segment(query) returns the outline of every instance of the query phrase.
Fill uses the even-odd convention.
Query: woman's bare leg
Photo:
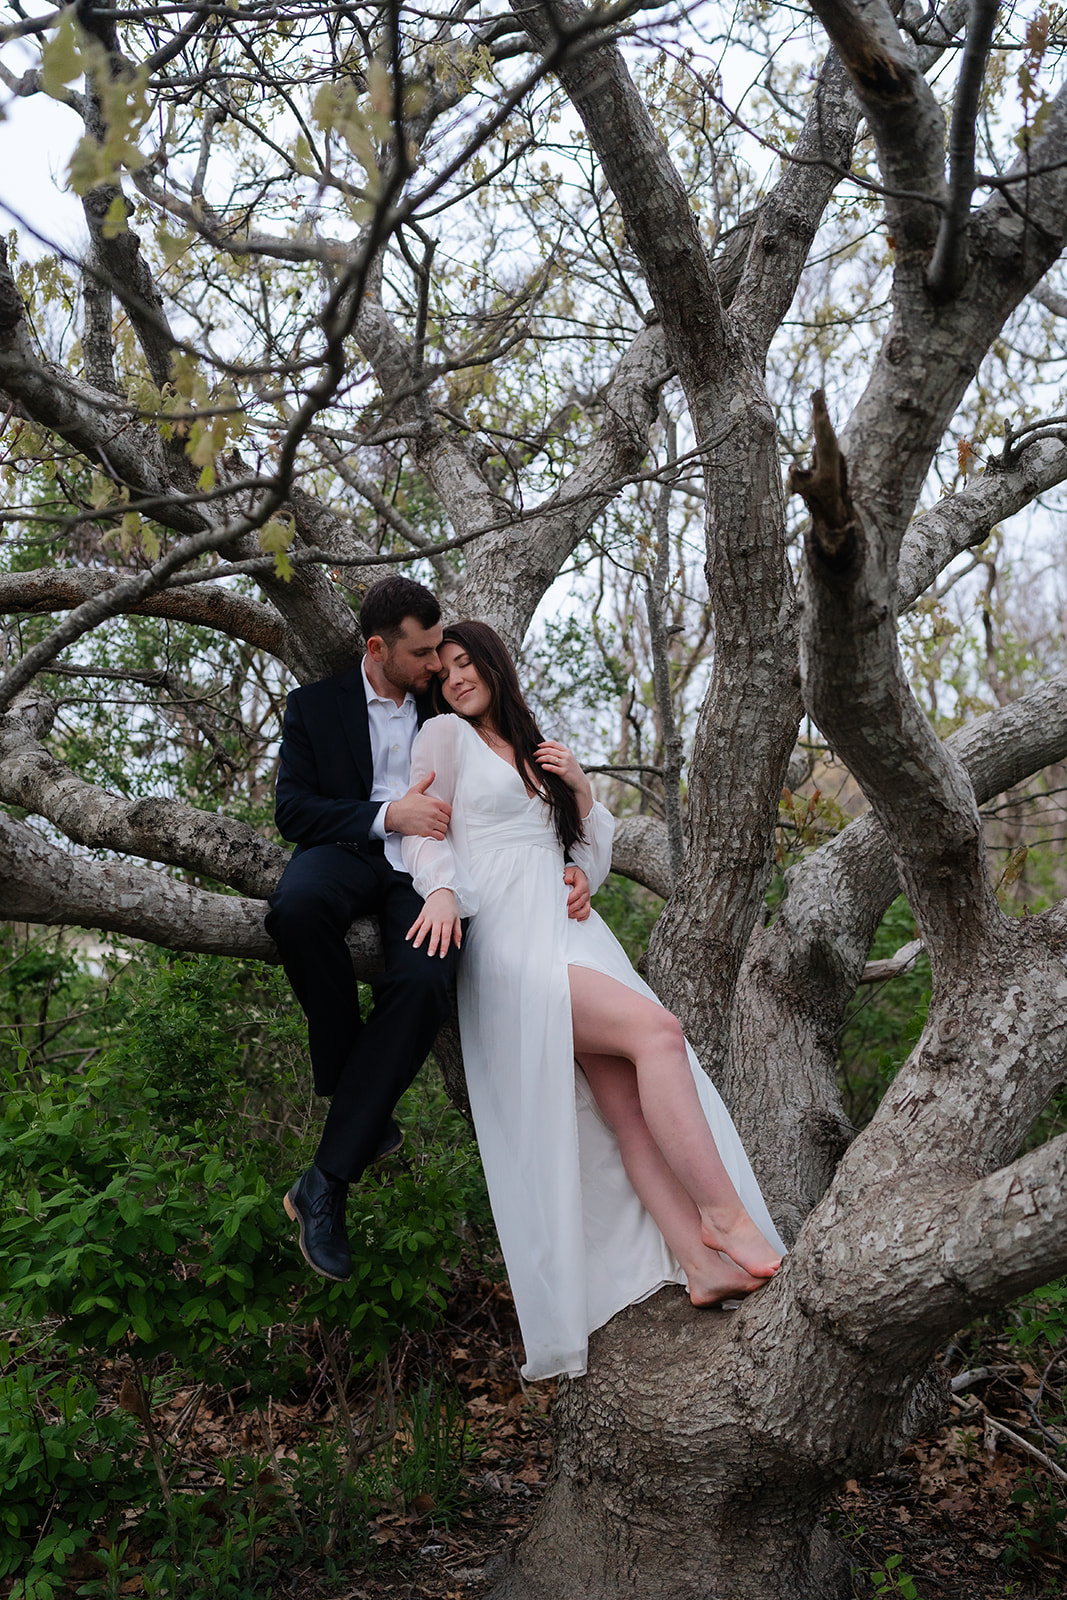
[[[747,1273],[765,1279],[775,1274],[781,1259],[747,1214],[724,1167],[697,1094],[679,1022],[658,1003],[591,969],[573,966],[569,970],[575,1055],[621,1057],[633,1063],[641,1112],[653,1140],[669,1168],[699,1212],[702,1243],[713,1251],[722,1251]]]
[[[634,1064],[625,1058],[583,1054],[578,1058],[600,1110],[618,1140],[623,1163],[632,1186],[685,1272],[691,1301],[698,1306],[710,1306],[726,1298],[750,1293],[766,1284],[766,1278],[752,1276],[721,1253],[705,1245],[701,1237],[701,1219],[697,1207],[671,1171],[650,1132],[641,1109]]]

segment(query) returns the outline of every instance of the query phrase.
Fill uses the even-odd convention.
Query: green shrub
[[[297,1059],[303,1043],[303,1026],[281,970],[264,964],[235,962],[212,957],[176,957],[169,955],[142,959],[123,975],[124,1001],[119,1022],[112,1017],[105,1058],[116,1068],[115,1085],[127,1078],[139,1099],[149,1093],[156,1127],[183,1129],[200,1119],[239,1120],[247,1133],[249,1109],[267,1109],[267,1115],[253,1133],[258,1140],[269,1137],[269,1125],[289,1108],[294,1098],[293,1074],[282,1063]]]
[[[1019,1508],[1017,1519],[1007,1535],[1001,1559],[1005,1566],[1026,1565],[1041,1556],[1061,1561],[1067,1549],[1067,1507],[1057,1486],[1027,1467],[1010,1498],[1011,1504]]]
[[[298,1092],[303,1025],[280,972],[216,959],[140,954],[99,981],[44,946],[22,949],[0,974],[0,1018],[46,1019],[0,1062],[0,1325],[21,1331],[0,1353],[0,1576],[16,1580],[11,1600],[47,1600],[64,1593],[72,1557],[88,1545],[99,1572],[80,1591],[109,1600],[135,1575],[145,1595],[177,1600],[240,1600],[269,1593],[277,1562],[302,1551],[322,1568],[367,1550],[368,1507],[387,1486],[391,1501],[427,1494],[447,1517],[457,1494],[451,1459],[463,1449],[456,1399],[397,1396],[399,1434],[352,1467],[351,1439],[323,1436],[280,1467],[248,1458],[216,1461],[221,1483],[196,1487],[184,1433],[152,1422],[169,1390],[207,1384],[242,1409],[302,1393],[310,1375],[308,1350],[320,1342],[329,1350],[336,1410],[351,1379],[384,1359],[399,1336],[436,1325],[460,1251],[496,1250],[487,1197],[471,1135],[431,1069],[422,1074],[400,1108],[407,1139],[403,1156],[352,1189],[347,1212],[355,1265],[349,1284],[329,1284],[308,1270],[281,1204],[282,1191],[309,1159],[317,1133],[306,1090]]]
[[[200,1121],[161,1131],[153,1129],[154,1087],[140,1084],[141,1107],[130,1112],[139,1085],[106,1060],[71,1082],[49,1077],[39,1092],[28,1091],[10,1074],[0,1134],[0,1300],[6,1325],[32,1331],[60,1377],[46,1373],[15,1349],[11,1359],[22,1362],[0,1387],[0,1469],[13,1555],[8,1570],[41,1587],[93,1532],[110,1529],[117,1505],[138,1510],[138,1539],[154,1535],[160,1595],[243,1596],[244,1570],[278,1508],[266,1513],[248,1487],[208,1499],[198,1513],[188,1494],[174,1494],[168,1507],[162,1486],[181,1479],[182,1445],[167,1443],[126,1411],[109,1408],[79,1372],[110,1358],[135,1375],[145,1420],[159,1402],[160,1384],[206,1383],[225,1387],[241,1408],[286,1395],[306,1379],[305,1340],[277,1330],[318,1323],[325,1337],[346,1336],[345,1374],[383,1359],[401,1333],[432,1328],[438,1317],[473,1214],[484,1204],[484,1189],[469,1141],[453,1144],[452,1116],[416,1092],[417,1115],[407,1120],[414,1157],[352,1191],[348,1215],[354,1262],[351,1282],[336,1285],[313,1276],[299,1254],[278,1186],[259,1170],[260,1144]],[[202,1583],[185,1557],[180,1591],[169,1578],[179,1519],[199,1558]],[[43,1444],[27,1449],[27,1415]]]
[[[70,1347],[107,1354],[122,1349],[144,1363],[165,1352],[203,1381],[247,1383],[252,1403],[290,1385],[265,1337],[278,1321],[322,1319],[357,1331],[366,1361],[378,1361],[401,1330],[426,1327],[444,1304],[448,1261],[459,1255],[463,1219],[456,1210],[456,1168],[466,1164],[465,1153],[355,1190],[348,1209],[355,1268],[349,1284],[330,1284],[311,1275],[300,1256],[278,1192],[259,1171],[255,1149],[232,1149],[228,1136],[197,1121],[181,1132],[153,1133],[147,1116],[123,1124],[106,1118],[111,1068],[100,1066],[75,1085],[50,1083],[39,1095],[21,1095],[12,1081],[0,1134],[0,1298],[19,1327],[56,1318]]]
[[[0,1577],[23,1572],[23,1579],[41,1585],[50,1573],[61,1572],[68,1559],[86,1542],[95,1522],[113,1519],[128,1502],[139,1503],[152,1488],[152,1474],[140,1466],[136,1418],[121,1410],[101,1411],[97,1390],[72,1376],[62,1376],[26,1361],[0,1377]],[[0,1348],[0,1359],[7,1368],[12,1357],[9,1344]]]

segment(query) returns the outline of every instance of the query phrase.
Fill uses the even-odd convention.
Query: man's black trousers
[[[417,1074],[449,1009],[449,987],[458,956],[453,948],[444,959],[415,948],[404,938],[423,905],[408,875],[393,870],[379,844],[365,848],[343,845],[314,846],[292,857],[271,900],[265,927],[280,951],[287,976],[306,1015],[315,1090],[333,1096],[315,1161],[323,1172],[352,1181],[358,1178],[378,1149],[393,1107]],[[372,981],[373,1007],[365,1022],[360,1021],[358,988],[345,938],[352,921],[367,914],[380,919],[386,970]]]

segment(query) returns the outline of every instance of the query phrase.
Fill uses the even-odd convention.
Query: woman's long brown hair
[[[442,644],[453,643],[466,653],[489,691],[490,699],[488,718],[502,738],[512,746],[518,772],[531,796],[540,793],[545,797],[552,813],[554,825],[565,854],[585,837],[576,796],[562,778],[539,767],[534,758],[535,751],[543,740],[533,716],[523,697],[513,663],[501,639],[489,625],[478,621],[467,620],[444,628]],[[439,681],[434,688],[435,702],[440,710],[447,710]],[[531,772],[539,774],[539,784],[531,778]]]

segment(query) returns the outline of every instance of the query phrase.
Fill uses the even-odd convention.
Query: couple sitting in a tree
[[[267,924],[307,1018],[315,1088],[333,1097],[314,1163],[285,1196],[308,1264],[328,1278],[345,1280],[351,1267],[343,1213],[349,1183],[403,1142],[392,1114],[449,1010],[448,989],[457,962],[460,1027],[468,1091],[495,1218],[524,1336],[527,1378],[585,1372],[588,1332],[669,1282],[685,1283],[695,1305],[712,1305],[757,1289],[776,1272],[783,1249],[729,1115],[686,1043],[680,1027],[638,976],[588,899],[610,870],[613,823],[569,749],[540,737],[502,642],[486,624],[468,621],[443,630],[435,597],[414,582],[395,576],[370,588],[360,614],[367,655],[346,674],[292,692],[285,716],[277,799],[278,828],[298,846],[271,901]],[[370,913],[380,919],[385,964],[364,1022],[345,936],[353,919]]]

